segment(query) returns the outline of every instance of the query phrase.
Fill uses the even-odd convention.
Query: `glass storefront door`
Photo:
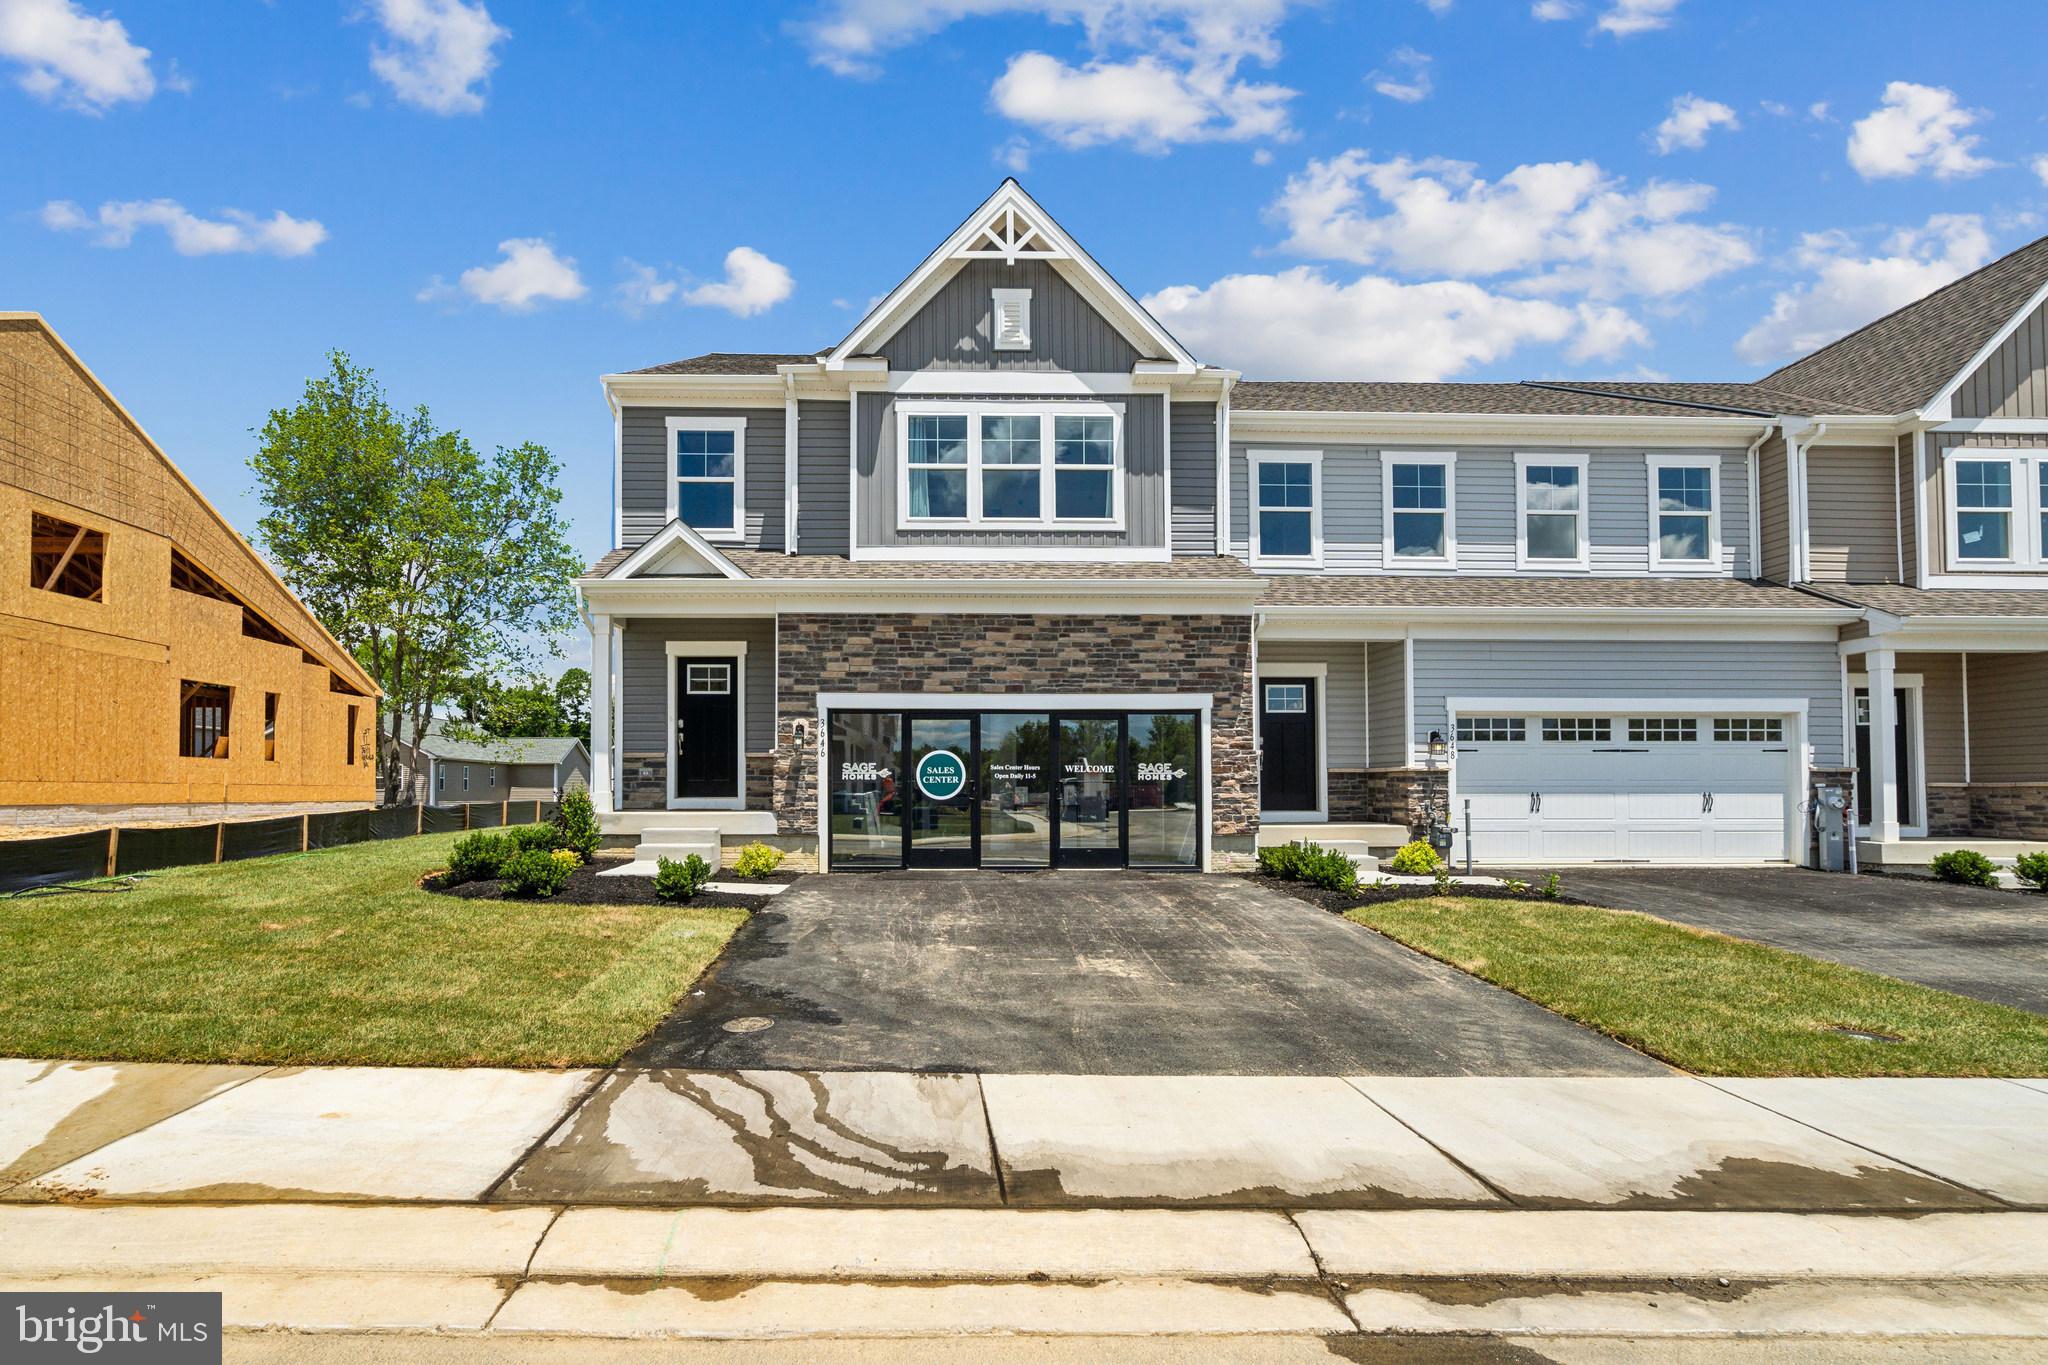
[[[992,712],[981,714],[979,737],[979,810],[982,866],[1012,868],[1042,868],[1051,864],[1051,718],[1045,714]]]
[[[971,715],[909,715],[906,750],[908,865],[916,867],[973,867],[977,861],[977,820],[973,759],[975,751],[975,720]]]
[[[897,713],[842,712],[832,715],[829,750],[829,826],[833,861],[841,867],[901,867],[904,848],[900,772],[903,718]]]
[[[1197,713],[1133,713],[1126,717],[1129,786],[1128,811],[1128,863],[1133,867],[1184,867],[1196,865],[1201,836],[1199,718]]]
[[[1119,866],[1123,865],[1125,784],[1123,778],[1121,718],[1114,716],[1061,717],[1057,724],[1057,760],[1059,775],[1056,862],[1063,866]]]

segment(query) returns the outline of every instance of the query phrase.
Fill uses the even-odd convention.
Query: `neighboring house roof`
[[[1765,376],[1761,384],[1840,404],[1862,403],[1888,413],[1920,408],[1942,390],[2048,281],[2048,237],[2044,237],[1871,323],[1812,354]]]
[[[1261,609],[1298,607],[1383,608],[1535,608],[1736,609],[1838,611],[1842,608],[1791,588],[1746,580],[1709,577],[1656,579],[1580,577],[1363,576],[1273,575],[1258,604]]]
[[[423,752],[442,760],[507,764],[559,764],[584,748],[583,741],[574,737],[520,737],[490,738],[474,741],[452,738],[442,733],[443,720],[436,719],[429,722],[423,742],[416,746]],[[412,744],[410,723],[400,723],[400,743]]]
[[[1860,585],[1827,585],[1805,585],[1805,590],[1813,595],[1902,617],[2035,617],[2048,626],[2048,597],[2033,589],[1924,589],[1898,584]]]
[[[1239,411],[1410,413],[1664,417],[1698,417],[1706,415],[1697,409],[1625,397],[1575,393],[1527,383],[1384,383],[1296,381],[1242,381],[1231,392],[1232,408]]]
[[[807,353],[733,353],[713,352],[627,372],[646,375],[774,375],[780,365],[812,363],[818,355]]]

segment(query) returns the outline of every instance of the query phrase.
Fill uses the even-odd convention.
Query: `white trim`
[[[1891,498],[1894,504],[1895,553],[1896,574],[1899,582],[1906,583],[1903,543],[1903,509],[1900,499],[1900,484],[1903,471],[1900,458],[1898,440],[1894,439],[1891,443],[1893,463]]]
[[[1590,571],[1590,499],[1589,462],[1587,454],[1575,452],[1538,453],[1518,452],[1514,455],[1516,520],[1515,539],[1517,569],[1551,571],[1562,569]],[[1557,559],[1532,557],[1528,552],[1527,529],[1532,510],[1528,505],[1527,469],[1531,467],[1567,467],[1576,470],[1578,506],[1574,512],[1535,510],[1535,515],[1572,515],[1575,519],[1575,542],[1578,552],[1574,557]]]
[[[1018,563],[1170,563],[1172,551],[1164,547],[1075,547],[1013,546],[863,546],[849,553],[850,560],[858,562]]]
[[[1723,576],[1730,572],[1726,564],[1722,528],[1723,500],[1720,459],[1664,453],[1646,454],[1649,524],[1649,562],[1652,573]],[[1705,560],[1665,560],[1661,554],[1659,473],[1666,468],[1707,469],[1710,477],[1708,524],[1708,554]]]
[[[1402,450],[1381,451],[1383,521],[1381,547],[1382,567],[1388,570],[1456,569],[1457,564],[1456,453],[1451,451]],[[1396,556],[1394,534],[1394,470],[1397,465],[1430,465],[1441,465],[1445,472],[1444,555],[1440,557]]]
[[[1403,638],[1404,740],[1403,767],[1415,766],[1415,734],[1414,641],[1412,637]]]
[[[1126,531],[1124,403],[1117,402],[1062,402],[1055,406],[994,400],[920,400],[894,402],[896,493],[896,530],[944,529],[1049,530],[1120,532]],[[910,511],[910,472],[908,428],[913,417],[963,415],[966,420],[966,464],[962,466],[915,466],[919,468],[961,468],[966,476],[966,517],[914,517]],[[983,419],[990,417],[1037,419],[1040,458],[1035,466],[993,466],[983,463]],[[1108,418],[1112,424],[1112,465],[1060,465],[1057,460],[1056,418],[1073,416]],[[1039,511],[1036,517],[994,518],[983,514],[984,478],[990,470],[1035,469],[1039,485]],[[1061,469],[1107,472],[1110,480],[1111,514],[1110,518],[1060,518],[1056,512],[1056,481]]]
[[[1888,837],[1925,838],[1928,831],[1928,777],[1926,769],[1925,692],[1924,674],[1893,672],[1893,689],[1907,692],[1907,710],[1904,716],[1893,718],[1908,723],[1913,773],[1913,805],[1917,819],[1912,825],[1900,820],[1897,835]],[[1872,764],[1877,767],[1878,737],[1876,733],[1877,701],[1866,671],[1845,673],[1845,700],[1849,741],[1845,750],[1844,767],[1855,767],[1854,735],[1855,731],[1854,696],[1858,687],[1871,693],[1872,721]],[[1856,824],[1858,837],[1871,838],[1879,815],[1877,793],[1872,790],[1873,824]]]
[[[669,810],[695,809],[736,810],[745,809],[748,714],[746,685],[747,643],[743,641],[668,640],[664,647],[667,697],[666,724],[666,750],[667,760],[666,805]],[[735,795],[730,798],[678,798],[677,793],[678,772],[676,662],[680,658],[734,656],[737,675],[734,686],[736,713],[735,762]]]
[[[1963,779],[1966,785],[1972,782],[1972,770],[1973,766],[1969,684],[1969,650],[1958,651],[1960,664],[1960,689],[1962,734]]]
[[[2048,418],[2014,418],[1982,417],[1944,421],[1933,427],[1935,431],[1987,434],[2048,434]]]
[[[1914,454],[1914,472],[1913,495],[1916,531],[1915,577],[1913,581],[1922,586],[1927,586],[1932,575],[1930,565],[1931,541],[1926,489],[1927,432],[1923,427],[1913,430]]]
[[[634,579],[671,548],[680,545],[688,549],[727,580],[746,580],[747,576],[720,551],[692,528],[672,517],[670,521],[604,577],[600,583]]]
[[[731,432],[734,437],[732,488],[733,502],[733,525],[729,528],[693,528],[706,542],[744,543],[746,526],[745,486],[747,418],[741,417],[724,417],[689,414],[671,414],[665,420],[664,482],[667,520],[674,523],[678,516],[678,486],[681,482],[722,483],[727,479],[704,477],[681,478],[676,473],[676,438],[679,432]]]
[[[1508,445],[1556,444],[1630,449],[1704,447],[1724,450],[1753,438],[1757,417],[1646,418],[1565,416],[1538,414],[1318,412],[1239,408],[1233,416],[1246,440],[1302,439],[1332,443],[1371,445],[1418,441]]]
[[[1961,370],[1950,379],[1920,411],[1921,418],[1937,422],[1946,422],[1953,417],[1953,400],[1956,393],[2018,329],[2033,312],[2048,300],[2048,284],[2044,284],[2004,323]]]
[[[1313,758],[1317,787],[1316,807],[1309,811],[1269,810],[1263,806],[1263,785],[1259,815],[1262,822],[1326,822],[1328,818],[1328,776],[1330,767],[1327,732],[1329,707],[1328,662],[1294,663],[1276,660],[1257,664],[1254,673],[1254,708],[1260,720],[1258,755],[1263,773],[1263,720],[1266,713],[1264,690],[1270,678],[1285,679],[1297,677],[1314,680],[1315,736],[1316,751]]]
[[[2042,497],[2042,470],[2048,467],[2048,450],[1962,446],[1943,451],[1942,485],[1944,496],[1944,556],[1946,573],[1963,577],[1962,587],[1975,584],[1989,585],[1989,578],[1978,575],[1979,568],[1999,572],[2025,586],[2048,586],[2035,576],[2048,569],[2048,545],[2044,545],[2041,524],[2048,507]],[[2006,510],[2009,556],[2000,559],[1968,558],[1961,556],[1959,518],[1962,511],[1957,498],[1957,465],[1961,461],[2006,465],[2011,475],[2011,496]]]
[[[1227,384],[1217,401],[1215,424],[1216,455],[1215,462],[1216,491],[1215,498],[1215,553],[1219,556],[1228,555],[1230,547],[1229,542],[1231,499],[1231,388]]]
[[[1748,542],[1743,577],[1753,580],[1762,579],[1760,449],[1776,429],[1775,424],[1767,424],[1762,431],[1747,447],[1745,453],[1745,473],[1748,504]]]
[[[1255,448],[1247,450],[1247,488],[1249,553],[1251,565],[1256,568],[1297,569],[1322,567],[1324,560],[1322,451],[1318,450]],[[1306,464],[1310,466],[1312,503],[1308,509],[1310,524],[1310,553],[1305,556],[1266,555],[1262,551],[1260,528],[1262,508],[1259,492],[1259,467],[1265,463]],[[1278,511],[1298,511],[1302,509],[1272,509]]]
[[[1021,370],[890,370],[881,390],[894,394],[939,397],[1019,396],[1036,398],[1055,397],[1123,396],[1164,391],[1159,382],[1140,383],[1131,373]]]
[[[797,554],[798,501],[800,478],[799,455],[800,406],[795,391],[794,376],[788,377],[784,407],[784,477],[785,489],[783,514],[784,526],[784,553],[791,555]]]
[[[995,351],[1028,352],[1033,347],[1031,312],[1032,290],[1024,287],[996,287],[991,290],[991,349]],[[1015,309],[1018,325],[1015,334],[1006,333],[1004,321],[1006,309]]]
[[[591,684],[591,734],[598,747],[590,754],[592,766],[590,784],[594,807],[600,815],[610,813],[615,807],[614,781],[616,751],[612,746],[612,628],[610,618],[602,613],[589,616],[592,653]]]
[[[611,408],[614,419],[614,453],[612,494],[614,506],[613,519],[614,527],[613,544],[618,544],[624,540],[623,525],[623,407],[611,401],[607,392],[607,404]]]

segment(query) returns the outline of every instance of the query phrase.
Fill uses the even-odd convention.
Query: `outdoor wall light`
[[[1428,751],[1430,758],[1433,762],[1440,761],[1446,756],[1447,748],[1442,732],[1434,730],[1430,732],[1428,743]]]

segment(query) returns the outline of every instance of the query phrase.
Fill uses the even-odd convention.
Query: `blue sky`
[[[832,342],[1009,172],[1202,357],[1262,377],[1465,379],[1580,376],[1750,377],[2048,230],[2048,129],[2039,56],[2048,23],[2037,0],[1968,4],[1969,22],[1925,23],[1926,5],[1881,0],[1330,0],[822,0],[794,5],[483,0],[0,0],[0,307],[42,311],[184,467],[246,531],[258,516],[245,465],[254,428],[339,347],[482,444],[540,440],[562,457],[578,548],[607,548],[611,431],[596,376],[708,350],[804,350]]]

